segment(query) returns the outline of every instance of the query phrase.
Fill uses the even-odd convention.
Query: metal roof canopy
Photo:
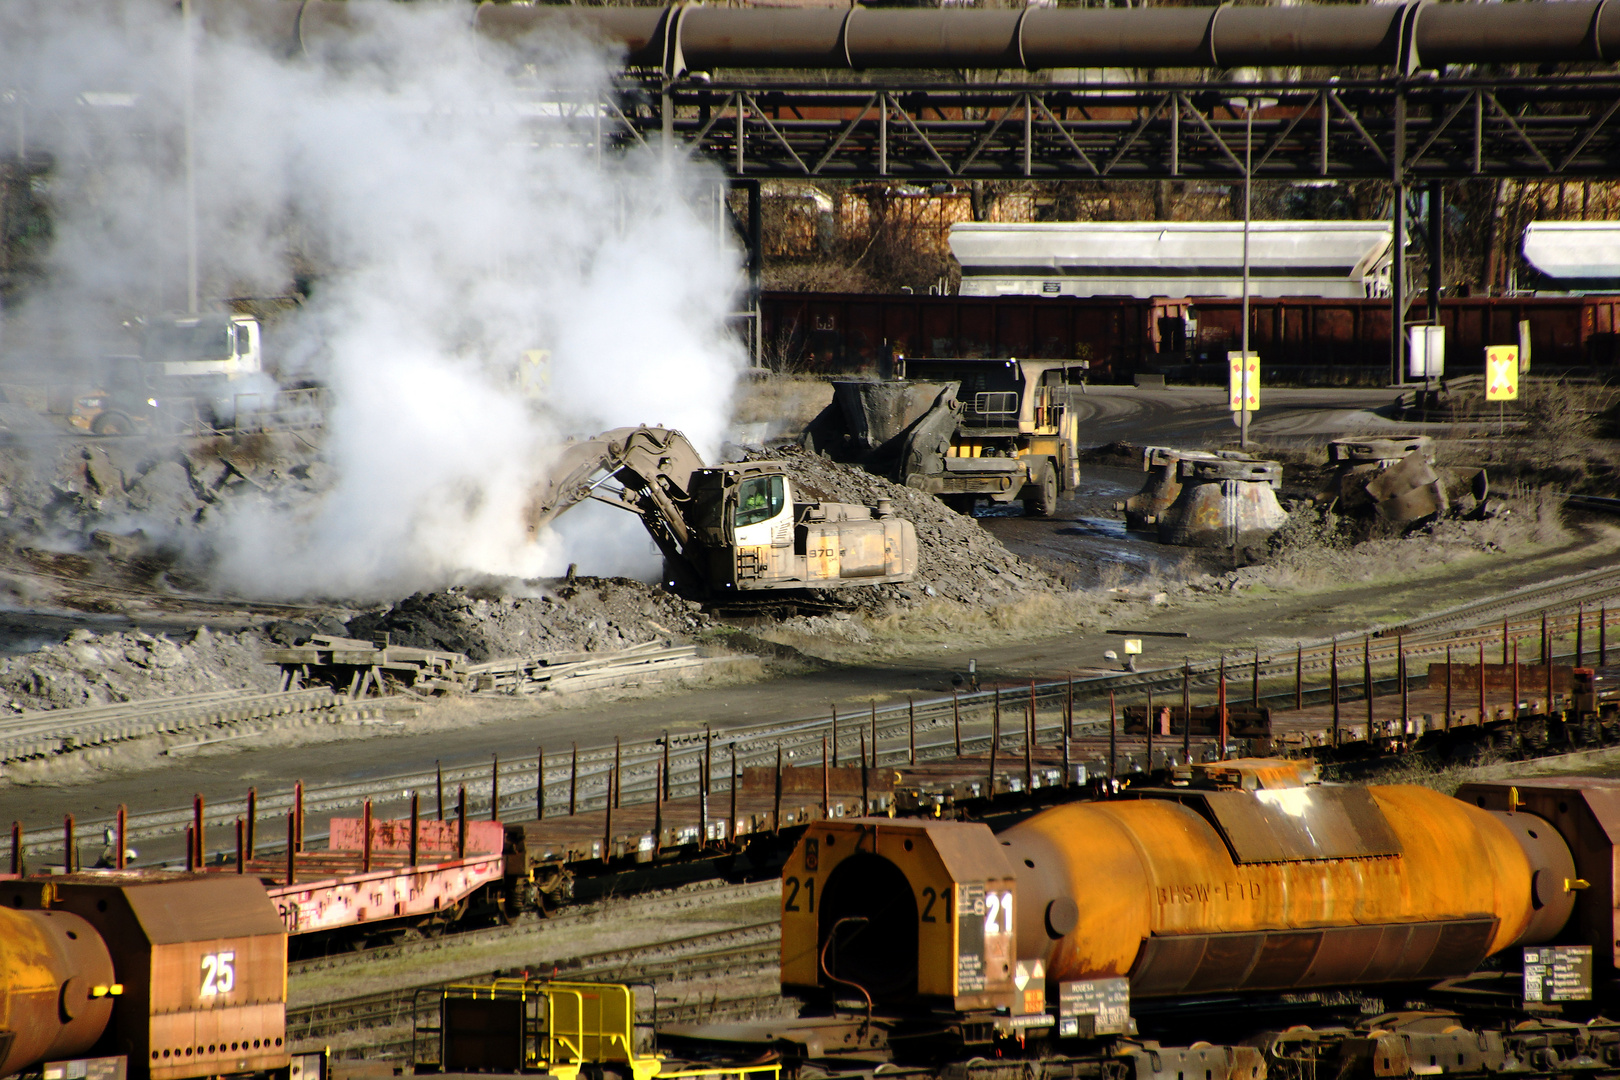
[[[1242,277],[1242,222],[1147,222],[1113,223],[1076,222],[1032,224],[953,224],[949,243],[963,270],[962,294],[1128,295],[1142,297],[1165,295],[1238,295]],[[1252,223],[1250,237],[1251,294],[1259,296],[1300,295],[1364,297],[1386,285],[1393,227],[1383,221],[1265,221]]]

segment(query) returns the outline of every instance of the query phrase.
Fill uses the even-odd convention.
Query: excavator
[[[591,498],[637,514],[665,557],[665,584],[683,594],[707,601],[759,590],[819,590],[907,581],[916,573],[918,548],[914,524],[896,516],[887,498],[874,505],[798,501],[782,462],[750,461],[709,468],[681,431],[645,426],[620,428],[564,445],[530,500],[526,522],[530,536],[571,507]]]

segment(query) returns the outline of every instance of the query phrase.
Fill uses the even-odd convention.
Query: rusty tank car
[[[0,1078],[55,1062],[60,1076],[117,1076],[140,1080],[187,1080],[194,1077],[286,1070],[291,1060],[285,1043],[286,935],[280,918],[260,883],[251,877],[142,871],[82,873],[38,879],[0,880]]]
[[[888,1019],[886,1046],[917,1038],[948,1039],[957,1051],[1032,1036],[1128,1034],[1127,1003],[1221,998],[1233,1002],[1348,988],[1424,987],[1475,973],[1485,961],[1552,944],[1590,948],[1599,976],[1613,972],[1620,936],[1615,935],[1613,835],[1620,835],[1620,781],[1584,779],[1537,786],[1473,785],[1458,799],[1419,786],[1321,786],[1299,762],[1254,759],[1187,767],[1173,786],[1048,808],[997,832],[984,823],[858,819],[816,823],[786,863],[782,915],[783,991],[814,1002],[861,1003]]]

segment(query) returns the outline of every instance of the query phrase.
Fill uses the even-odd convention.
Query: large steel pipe
[[[1566,2],[1461,3],[1358,6],[984,10],[792,9],[678,7],[636,8],[482,4],[467,16],[491,36],[512,41],[569,24],[623,50],[628,65],[703,70],[727,68],[794,68],[798,69],[1131,67],[1386,66],[1402,63],[1403,40],[1410,40],[1420,67],[1452,64],[1609,62],[1620,59],[1620,4],[1573,0]],[[206,17],[215,25],[248,24],[254,32],[294,48],[365,29],[370,5],[342,0],[209,0]]]

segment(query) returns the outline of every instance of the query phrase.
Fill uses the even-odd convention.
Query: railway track
[[[733,885],[705,883],[674,890],[589,905],[547,918],[526,918],[511,925],[465,931],[290,962],[288,966],[289,982],[317,973],[359,969],[382,960],[423,958],[442,952],[493,943],[520,945],[523,941],[606,920],[681,913],[700,908],[754,900],[776,895],[781,887],[773,880]]]
[[[1620,594],[1620,568],[1607,568],[1529,586],[1400,624],[1371,627],[1358,634],[1303,642],[1295,648],[1262,654],[1257,660],[1262,681],[1328,670],[1337,644],[1340,665],[1360,660],[1364,640],[1371,664],[1393,665],[1398,648],[1415,660],[1443,658],[1447,645],[1466,650],[1501,637],[1501,618],[1508,617],[1510,637],[1529,638],[1539,634],[1541,614],[1549,614],[1549,634],[1568,638],[1575,630],[1576,604],[1599,604]],[[1032,689],[1028,684],[883,707],[836,719],[822,715],[728,729],[713,736],[713,787],[723,795],[729,782],[730,754],[735,750],[737,768],[774,765],[779,748],[785,764],[819,763],[823,737],[831,737],[835,751],[853,761],[861,736],[876,730],[878,763],[909,760],[913,721],[920,758],[954,750],[956,718],[960,718],[965,752],[988,749],[991,716],[999,692],[1004,707],[1021,713]],[[1072,687],[1076,708],[1093,711],[1113,693],[1179,693],[1183,683],[1205,690],[1217,680],[1221,661],[1203,660],[1183,665],[1033,684],[1041,731],[1056,731]],[[412,793],[425,795],[424,808],[431,812],[440,775],[416,771],[367,781],[310,786],[304,792],[305,813],[321,814],[354,809],[370,798],[378,807],[407,803]],[[580,749],[576,782],[571,761],[559,752],[548,755],[544,781],[548,808],[567,805],[570,783],[576,783],[576,803],[581,810],[601,809],[615,765],[614,747]],[[667,752],[658,740],[638,740],[619,747],[620,801],[633,804],[654,798],[654,776]],[[667,784],[673,797],[696,795],[709,746],[702,732],[669,736]],[[532,818],[536,808],[536,770],[533,758],[501,764],[498,774],[500,812],[508,818]],[[489,766],[444,769],[442,782],[447,793],[466,786],[470,808],[487,814],[494,784]],[[131,836],[177,835],[193,820],[190,808],[131,814]],[[206,820],[223,839],[232,820],[246,813],[246,799],[211,802]],[[55,828],[29,830],[23,839],[32,852],[58,852],[62,834]],[[258,806],[265,815],[284,814],[293,807],[292,791],[259,792]],[[1252,676],[1253,654],[1229,657],[1228,680]],[[1078,736],[1105,731],[1094,717],[1075,724]],[[88,819],[79,824],[87,836],[109,822]],[[1597,613],[1588,611],[1583,622],[1590,633],[1597,633]],[[1620,627],[1620,608],[1606,614],[1610,627]],[[320,840],[323,834],[311,830],[305,840]],[[277,851],[273,838],[262,850]]]
[[[672,1014],[700,1013],[715,1003],[671,1002],[658,998],[658,987],[673,984],[756,976],[776,971],[779,964],[779,922],[772,920],[667,941],[582,955],[550,964],[552,979],[653,984],[653,997],[641,1008],[649,1020],[669,1021]],[[294,1043],[328,1038],[357,1031],[395,1028],[438,1011],[437,982],[287,1009],[288,1037]],[[498,972],[456,982],[479,982],[498,977]],[[393,1041],[387,1036],[367,1046],[374,1050]]]

